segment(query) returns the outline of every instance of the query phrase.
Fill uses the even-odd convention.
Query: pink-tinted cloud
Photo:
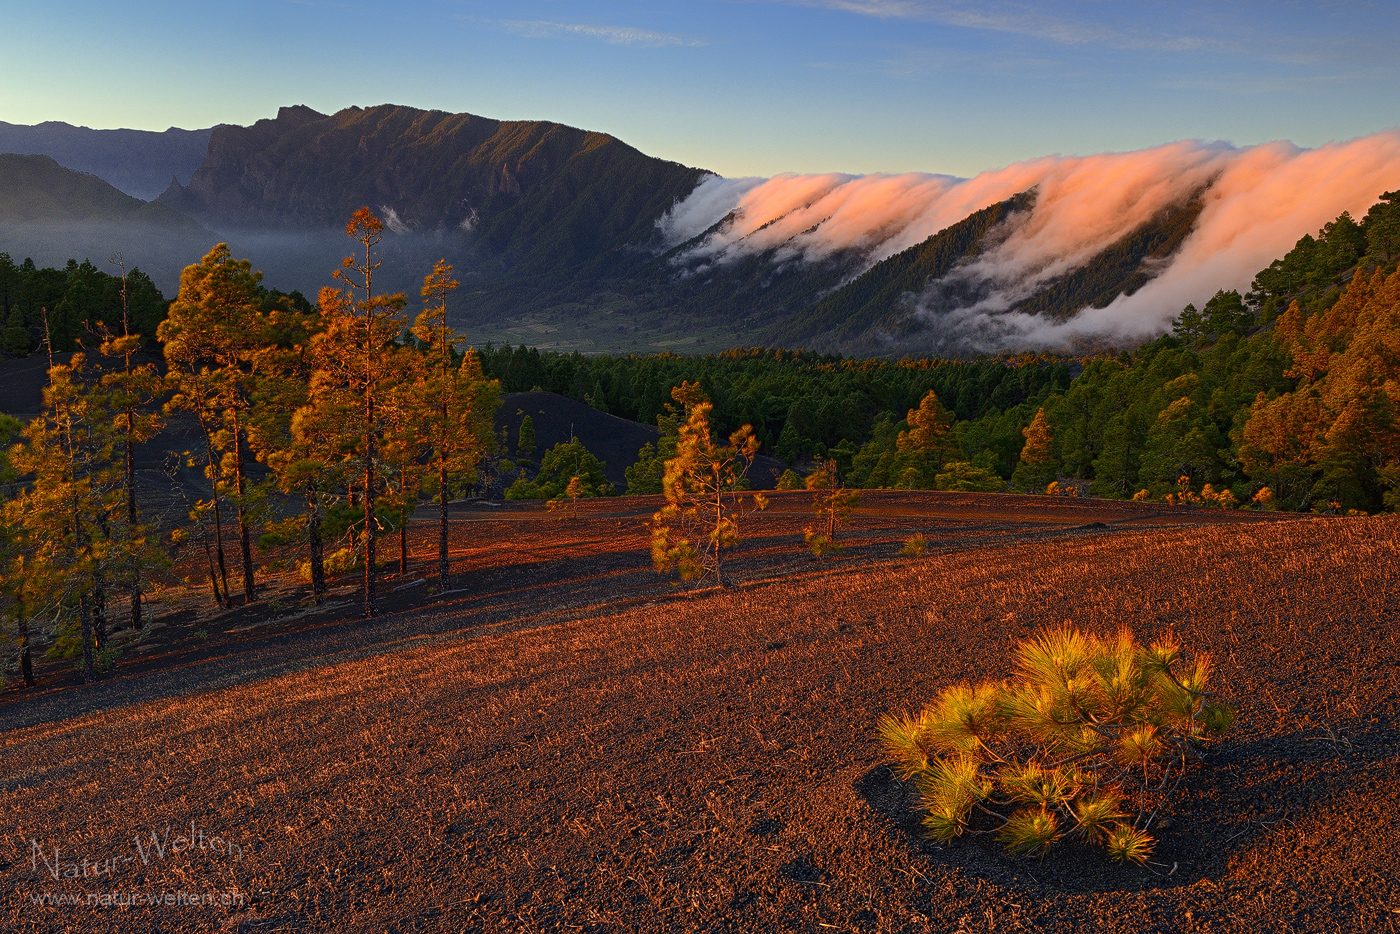
[[[1035,208],[1008,223],[983,253],[951,275],[981,283],[983,298],[970,308],[923,310],[931,326],[983,333],[985,348],[1066,346],[1085,336],[1134,342],[1160,333],[1187,302],[1201,302],[1220,288],[1246,290],[1256,272],[1345,209],[1360,217],[1383,191],[1400,188],[1400,129],[1311,149],[1280,142],[1242,148],[1187,140],[1136,152],[1035,159],[965,179],[925,174],[781,176],[765,180],[708,178],[661,223],[663,234],[675,244],[696,239],[722,220],[720,227],[687,248],[680,261],[693,270],[769,251],[776,262],[818,262],[840,251],[855,251],[862,269],[917,243],[975,211],[1034,188]],[[1190,236],[1148,285],[1104,309],[1087,309],[1061,323],[1006,311],[1045,284],[1078,268],[1165,209],[1195,197],[1205,204]]]

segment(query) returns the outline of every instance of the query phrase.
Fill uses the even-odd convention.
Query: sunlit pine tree
[[[381,450],[384,440],[400,420],[392,405],[397,384],[403,379],[406,348],[398,342],[405,329],[404,294],[375,295],[373,285],[374,273],[382,264],[375,250],[382,238],[383,224],[367,207],[356,211],[347,225],[346,234],[360,244],[363,255],[346,257],[335,276],[346,284],[347,289],[323,288],[317,300],[325,329],[314,339],[314,366],[308,403],[323,425],[341,425],[341,438],[337,446],[344,458],[357,464],[355,480],[363,511],[359,534],[363,573],[362,604],[365,617],[376,616],[376,540],[379,529],[375,506],[383,485]]]
[[[451,265],[440,259],[425,279],[421,292],[425,305],[414,324],[413,333],[422,345],[427,372],[421,402],[427,413],[425,438],[436,477],[438,507],[438,562],[439,590],[448,590],[450,585],[449,538],[449,501],[453,490],[475,479],[479,462],[495,446],[494,415],[500,404],[499,382],[487,379],[475,352],[468,348],[458,363],[456,349],[460,340],[447,323],[447,296],[458,287]],[[520,440],[522,454],[526,453],[526,423],[522,422]],[[527,439],[532,453],[534,445],[532,425]]]
[[[744,491],[746,475],[760,444],[751,426],[745,425],[730,435],[728,445],[716,442],[708,420],[713,407],[696,383],[684,382],[673,390],[672,397],[685,407],[685,422],[680,426],[674,457],[666,461],[662,490],[668,502],[652,518],[652,558],[658,572],[676,571],[682,580],[693,581],[712,576],[721,587],[731,586],[723,567],[724,553],[740,543],[740,521],[747,511],[766,508],[767,500],[760,493],[747,500]]]
[[[255,577],[251,538],[253,512],[258,498],[246,470],[249,458],[247,435],[256,384],[255,359],[267,344],[266,323],[258,290],[261,273],[253,271],[248,260],[234,260],[227,244],[217,244],[199,263],[187,267],[182,273],[180,291],[159,331],[175,392],[168,406],[196,413],[206,436],[214,494],[213,506],[222,567],[222,534],[218,500],[220,482],[227,478],[238,519],[244,598],[249,602],[256,600]]]
[[[100,347],[102,356],[123,358],[123,369],[103,375],[103,384],[111,395],[111,403],[118,412],[117,430],[121,438],[125,503],[124,525],[126,560],[125,574],[128,588],[131,626],[138,631],[143,625],[143,607],[139,552],[146,548],[150,531],[139,523],[135,460],[135,446],[150,441],[163,426],[154,404],[166,393],[163,380],[157,368],[151,363],[138,364],[133,361],[140,347],[142,336],[134,331],[127,272],[123,257],[118,253],[111,261],[120,269],[122,314],[120,335],[108,335]]]
[[[898,467],[895,486],[905,488],[931,488],[949,444],[952,417],[939,401],[935,392],[930,390],[922,399],[918,408],[908,410],[906,421],[909,427],[899,433],[896,444],[896,460]]]
[[[322,528],[327,503],[336,501],[344,487],[331,439],[335,432],[328,432],[313,419],[298,420],[307,410],[313,367],[313,339],[322,326],[320,316],[274,305],[267,313],[269,343],[257,354],[255,403],[249,428],[249,441],[256,458],[273,472],[279,492],[300,499],[305,509],[276,525],[278,534],[300,534],[306,545],[314,602],[322,603],[326,590]]]
[[[84,377],[85,357],[79,352],[65,365],[50,366],[43,411],[24,428],[24,442],[13,447],[10,457],[16,471],[29,479],[21,494],[9,505],[9,521],[18,526],[25,545],[22,562],[11,571],[25,575],[22,597],[30,607],[50,607],[63,644],[77,640],[86,682],[96,678],[96,651],[106,644],[100,612],[105,600],[105,578],[111,515],[120,509],[122,497],[122,469],[114,455],[117,444],[113,413],[99,388]]]
[[[1017,466],[1012,477],[1012,484],[1018,489],[1039,493],[1045,492],[1048,485],[1056,479],[1055,461],[1052,436],[1044,407],[1040,407],[1022,433],[1025,439]]]
[[[836,543],[837,526],[847,521],[851,513],[859,503],[860,497],[859,492],[843,487],[837,463],[833,458],[823,463],[805,478],[805,488],[813,493],[813,512],[818,516],[819,526],[809,526],[804,531],[804,538],[813,555],[819,558],[829,554],[839,554],[845,549]]]

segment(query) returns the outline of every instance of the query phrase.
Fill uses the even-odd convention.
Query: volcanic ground
[[[1400,669],[1397,519],[1275,516],[1063,498],[931,493],[868,493],[842,536],[847,554],[816,561],[801,546],[808,496],[790,492],[748,522],[728,590],[678,586],[650,569],[645,522],[657,502],[642,498],[590,502],[564,521],[533,505],[461,506],[454,513],[451,591],[436,593],[428,522],[414,528],[409,574],[386,574],[383,616],[359,619],[353,581],[340,581],[324,608],[305,607],[306,587],[289,572],[265,580],[259,603],[222,612],[208,605],[198,582],[162,593],[146,630],[116,634],[125,651],[114,672],[83,686],[69,661],[44,661],[38,687],[0,695],[0,927],[7,931],[778,932],[1393,931],[1400,927]],[[1065,620],[1103,634],[1129,625],[1143,640],[1169,633],[1216,660],[1214,685],[1238,711],[1237,725],[1190,776],[1147,867],[1117,867],[1096,851],[1066,843],[1041,860],[1009,858],[984,836],[937,846],[920,837],[912,790],[896,780],[874,731],[881,714],[917,709],[951,683],[1009,676],[1016,641]],[[928,541],[922,556],[900,554],[915,533]]]

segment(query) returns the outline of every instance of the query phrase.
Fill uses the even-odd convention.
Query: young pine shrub
[[[549,512],[553,513],[560,520],[576,518],[578,507],[578,502],[581,497],[588,495],[584,482],[579,476],[575,476],[570,479],[563,492],[560,496],[547,501],[546,506]]]
[[[822,464],[806,478],[805,488],[813,493],[813,510],[819,522],[804,529],[804,542],[816,558],[844,553],[844,547],[835,541],[837,527],[847,521],[851,513],[859,504],[860,494],[844,487],[839,476],[837,462],[833,459]]]
[[[882,743],[895,760],[898,777],[915,781],[927,834],[946,842],[964,833],[993,833],[1012,856],[1041,856],[1067,836],[1104,847],[1112,860],[1143,864],[1152,852],[1151,825],[1180,787],[1191,765],[1201,760],[1202,748],[1228,731],[1234,713],[1205,688],[1211,670],[1209,656],[1200,653],[1188,667],[1176,642],[1166,638],[1143,648],[1126,629],[1107,640],[1067,627],[1043,631],[1017,646],[1017,675],[1008,682],[953,685],[915,716],[884,717],[878,726]]]
[[[805,488],[803,478],[790,468],[785,470],[779,478],[774,489],[777,491],[792,491]]]

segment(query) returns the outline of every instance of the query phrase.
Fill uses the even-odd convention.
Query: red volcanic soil
[[[1028,931],[1391,931],[1400,926],[1400,723],[1396,519],[1285,518],[1040,497],[869,493],[846,534],[847,557],[816,561],[800,549],[806,495],[777,494],[735,557],[733,590],[675,588],[646,566],[647,499],[588,502],[577,519],[557,522],[535,507],[465,509],[454,527],[459,593],[438,594],[391,576],[385,616],[357,620],[347,582],[319,614],[298,615],[289,583],[252,608],[174,621],[132,648],[114,676],[85,687],[52,662],[39,670],[48,687],[4,695],[0,720],[0,928],[9,931]],[[918,707],[949,683],[1010,675],[1010,648],[1037,626],[1068,621],[1104,633],[1128,624],[1144,639],[1170,632],[1216,657],[1216,685],[1239,712],[1236,728],[1193,776],[1148,867],[1118,867],[1069,843],[1042,861],[1010,859],[982,837],[937,847],[919,838],[910,792],[893,778],[873,730],[880,714]],[[230,905],[55,906],[58,896],[183,897],[233,894]],[[901,543],[917,531],[930,543],[923,557],[899,556]],[[429,566],[426,525],[414,558]]]

